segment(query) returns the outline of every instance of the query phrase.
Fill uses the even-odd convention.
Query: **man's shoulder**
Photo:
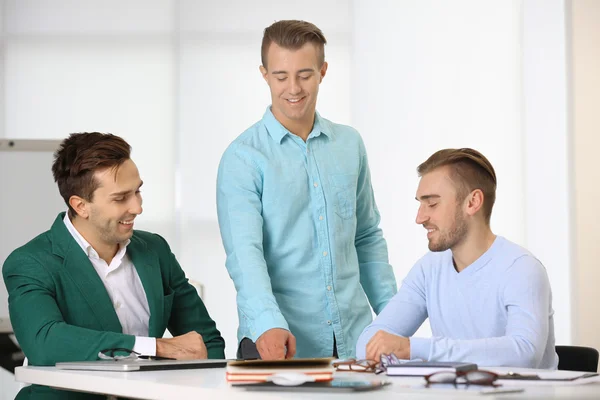
[[[168,245],[166,240],[161,236],[159,234],[147,231],[141,230],[134,230],[131,239],[132,243],[136,245],[143,245],[147,246],[151,248],[155,246],[163,246]]]
[[[451,263],[452,259],[452,254],[451,250],[446,250],[444,251],[429,251],[419,259],[418,264],[424,267],[429,267],[427,268],[438,266],[438,265]]]
[[[498,266],[507,271],[516,268],[523,269],[528,268],[539,269],[543,269],[544,267],[540,260],[535,257],[530,251],[516,243],[509,240],[503,237],[499,236],[497,238],[500,242],[494,257]]]
[[[37,264],[47,266],[53,265],[56,260],[53,257],[53,250],[52,243],[50,239],[50,231],[43,232],[25,244],[12,251],[2,266],[2,271],[3,275],[22,269],[25,264],[32,265]]]
[[[416,274],[418,270],[423,274],[424,278],[428,279],[432,278],[433,274],[438,275],[443,271],[442,267],[447,265],[451,265],[452,261],[452,254],[450,250],[438,252],[429,251],[422,256],[413,266],[411,272]]]
[[[245,130],[234,139],[229,146],[229,148],[234,148],[241,145],[256,145],[256,143],[262,140],[267,133],[266,129],[262,120],[259,120]]]
[[[11,261],[20,259],[24,257],[38,256],[50,254],[52,251],[52,242],[50,238],[50,231],[46,231],[38,235],[34,238],[29,241],[25,244],[12,251],[5,263]]]
[[[322,125],[322,130],[327,131],[331,131],[335,135],[341,135],[345,138],[354,138],[360,141],[361,137],[357,129],[351,126],[334,122],[326,118],[320,116],[320,122]]]
[[[256,150],[260,152],[262,148],[266,146],[265,139],[269,135],[261,119],[255,123],[240,134],[228,145],[223,154],[222,161],[230,157],[237,157],[243,154],[249,153],[250,154]]]

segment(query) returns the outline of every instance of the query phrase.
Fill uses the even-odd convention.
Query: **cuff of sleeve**
[[[132,350],[142,355],[152,356],[156,356],[156,338],[150,337],[143,337],[135,336],[135,343]]]
[[[430,353],[431,353],[432,339],[430,338],[421,338],[411,337],[410,340],[410,360],[421,359],[419,360],[429,361]]]
[[[280,328],[285,329],[289,331],[289,327],[286,320],[280,312],[266,311],[259,315],[259,317],[255,319],[250,333],[251,335],[251,340],[255,342],[262,334],[268,330],[275,328]]]

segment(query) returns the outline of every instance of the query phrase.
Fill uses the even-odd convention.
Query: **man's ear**
[[[263,78],[267,83],[267,76],[268,72],[266,68],[262,65],[260,65],[259,68],[261,74]]]
[[[89,217],[88,202],[84,199],[78,196],[74,195],[69,198],[69,203],[70,207],[74,210],[77,215],[78,216],[84,219],[86,219]]]
[[[466,199],[466,213],[471,216],[475,215],[483,206],[484,202],[484,194],[480,189],[476,189],[469,193]]]
[[[326,74],[328,67],[328,63],[326,62],[325,61],[321,67],[320,72],[320,79],[319,83],[321,83]]]

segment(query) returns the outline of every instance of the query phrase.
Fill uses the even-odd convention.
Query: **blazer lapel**
[[[164,313],[164,298],[161,272],[158,254],[153,249],[149,248],[145,240],[136,236],[135,231],[127,248],[128,253],[134,265],[139,276],[145,291],[149,306],[150,313],[149,326],[149,336],[162,338],[166,324]]]
[[[122,328],[109,296],[104,285],[83,249],[79,246],[65,226],[63,220],[65,213],[60,213],[54,223],[51,229],[53,252],[64,259],[63,264],[64,269],[72,278],[75,284],[79,289],[81,297],[87,302],[103,330],[122,333]]]

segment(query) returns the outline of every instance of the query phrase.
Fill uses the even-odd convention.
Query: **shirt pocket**
[[[344,219],[350,219],[354,217],[356,208],[356,197],[357,175],[353,174],[337,174],[329,176],[332,184],[334,193],[334,208],[337,215]]]

